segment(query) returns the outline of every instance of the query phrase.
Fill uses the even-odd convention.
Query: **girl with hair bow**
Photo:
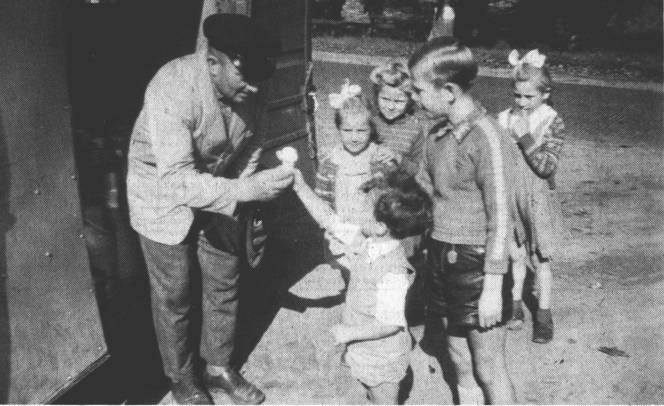
[[[534,316],[534,326],[532,341],[538,343],[549,343],[553,338],[554,328],[551,311],[552,278],[551,261],[561,246],[566,234],[562,218],[562,210],[555,188],[555,178],[565,135],[565,127],[562,119],[551,103],[552,80],[546,64],[546,56],[535,50],[530,51],[520,58],[518,51],[514,50],[509,55],[508,60],[513,67],[513,88],[514,106],[500,113],[498,117],[499,123],[509,131],[522,153],[519,163],[518,180],[521,187],[517,187],[516,205],[519,219],[525,228],[525,238],[517,238],[511,243],[510,254],[513,264],[513,313],[507,327],[511,329],[520,329],[525,319],[522,307],[522,292],[527,269],[528,258],[532,259],[537,281],[538,310]]]
[[[376,143],[374,126],[372,116],[366,100],[362,93],[362,88],[346,79],[339,92],[329,95],[329,102],[334,111],[334,121],[338,134],[338,141],[330,150],[322,154],[315,180],[315,191],[340,217],[343,222],[361,227],[373,218],[373,202],[361,188],[364,183],[374,178],[383,176],[396,168],[396,154],[386,147]],[[339,269],[347,287],[349,279],[348,260],[334,239],[330,239],[330,249],[327,255],[327,260],[333,268]]]

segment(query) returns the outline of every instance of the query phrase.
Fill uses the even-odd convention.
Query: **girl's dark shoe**
[[[208,394],[192,379],[186,379],[181,381],[171,383],[171,391],[176,403],[180,405],[211,405],[213,404]]]
[[[550,309],[543,310],[539,309],[537,313],[536,319],[534,325],[532,342],[543,344],[549,343],[553,339],[554,331],[554,327],[551,313]]]
[[[204,380],[205,384],[209,390],[219,389],[226,393],[232,400],[235,404],[254,405],[262,403],[265,399],[265,394],[254,385],[249,382],[242,376],[235,371],[231,367],[226,367],[220,375],[211,375],[206,371],[204,374]]]
[[[522,306],[522,300],[514,300],[512,308],[512,315],[511,319],[507,323],[507,328],[510,330],[520,330],[524,324],[525,316]]]

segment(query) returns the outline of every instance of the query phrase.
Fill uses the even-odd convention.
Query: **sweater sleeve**
[[[415,177],[417,182],[424,190],[429,196],[433,196],[433,182],[430,175],[428,164],[427,153],[428,147],[428,143],[433,141],[424,136],[423,139],[421,151],[421,157]]]
[[[401,166],[406,172],[412,175],[416,175],[419,169],[419,165],[422,159],[423,151],[423,145],[425,136],[423,128],[419,125],[419,130],[417,136],[415,137],[408,153],[404,155],[403,160]]]
[[[335,170],[334,166],[329,158],[323,158],[319,166],[315,179],[315,185],[314,192],[331,207],[333,207],[334,195],[334,180],[333,178]]]
[[[555,174],[558,164],[560,154],[563,146],[565,135],[565,126],[563,121],[560,116],[556,116],[549,129],[545,134],[542,143],[536,145],[534,137],[529,133],[519,139],[518,143],[523,152],[525,159],[533,171],[541,178],[547,178]]]
[[[484,269],[485,273],[502,274],[507,273],[508,247],[508,237],[511,230],[510,224],[511,220],[508,201],[508,186],[506,180],[506,171],[502,149],[502,135],[498,128],[485,120],[482,120],[479,130],[481,135],[478,139],[478,144],[475,152],[477,165],[477,183],[482,193],[487,221],[486,253]]]

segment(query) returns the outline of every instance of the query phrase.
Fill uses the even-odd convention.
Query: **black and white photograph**
[[[664,404],[664,2],[653,0],[0,0],[0,404],[286,404],[297,405]]]

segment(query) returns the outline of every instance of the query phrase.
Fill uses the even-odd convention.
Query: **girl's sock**
[[[484,397],[482,389],[478,386],[467,388],[458,385],[457,388],[459,396],[459,405],[485,405]]]

